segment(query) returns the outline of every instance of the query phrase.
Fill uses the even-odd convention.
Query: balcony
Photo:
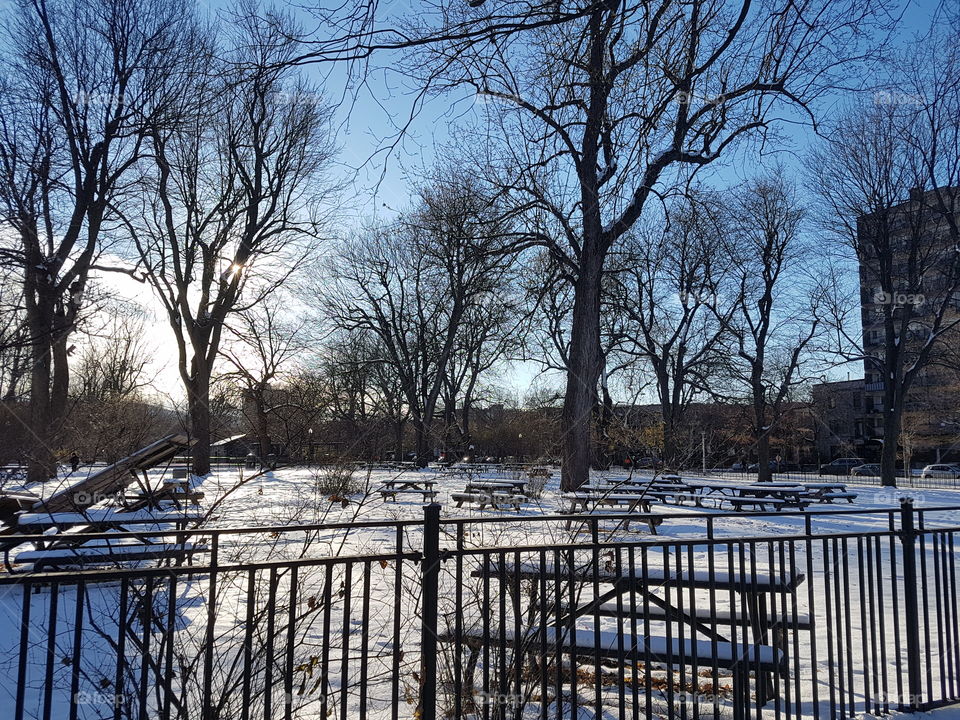
[[[884,382],[866,383],[864,387],[865,392],[880,392],[884,390],[885,386]]]

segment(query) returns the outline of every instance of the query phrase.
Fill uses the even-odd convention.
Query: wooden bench
[[[595,614],[604,617],[631,619],[645,619],[663,622],[675,619],[662,608],[650,603],[644,609],[642,599],[636,599],[635,610],[631,610],[630,602],[625,598],[621,606],[614,602],[602,603],[587,615]],[[740,610],[720,609],[711,608],[704,605],[699,607],[693,612],[686,610],[684,614],[708,625],[715,623],[718,627],[741,626],[747,625],[750,621]],[[813,624],[810,614],[797,612],[796,617],[788,610],[784,610],[775,614],[768,614],[768,626],[772,629],[783,628],[803,630],[812,630]],[[571,610],[572,606],[563,607],[565,614]]]
[[[771,506],[779,510],[788,507],[794,507],[802,509],[806,507],[810,504],[810,500],[789,500],[781,498],[765,497],[745,497],[723,496],[722,498],[718,498],[720,503],[727,502],[733,507],[735,511],[741,511],[744,506],[748,506],[759,507],[764,510],[767,506]]]
[[[857,493],[849,492],[826,492],[813,497],[816,500],[827,503],[831,503],[835,500],[846,499],[849,503],[853,503],[855,498],[857,497]]]
[[[424,502],[434,500],[437,494],[436,490],[430,488],[426,489],[404,488],[403,489],[381,488],[379,491],[382,499],[385,501],[391,498],[395,503],[398,495],[407,495],[418,494],[422,496]]]
[[[16,563],[33,564],[35,572],[43,568],[80,566],[85,567],[93,565],[112,566],[119,562],[171,559],[190,559],[194,553],[204,552],[208,549],[206,545],[163,543],[154,544],[106,545],[82,545],[72,548],[61,548],[49,550],[35,550],[18,553],[15,558]]]
[[[492,492],[452,492],[451,499],[455,501],[458,508],[462,507],[464,503],[480,505],[478,509],[482,510],[488,505],[495,509],[503,509],[503,506],[508,506],[519,512],[522,504],[529,500],[525,495],[520,495]]]
[[[148,512],[140,511],[125,513],[113,509],[95,510],[79,513],[56,513],[52,514],[38,513],[21,514],[17,519],[18,527],[27,531],[42,531],[47,529],[80,526],[93,529],[107,529],[132,525],[147,525],[174,524],[180,529],[185,528],[188,523],[198,523],[206,517],[201,513],[163,512]]]
[[[159,507],[160,503],[167,502],[172,502],[175,506],[179,507],[188,503],[194,506],[199,506],[201,500],[205,497],[204,493],[199,491],[181,492],[170,486],[157,491],[144,494],[126,495],[124,500],[127,502],[126,509],[130,511],[140,510],[152,506]]]
[[[559,654],[591,659],[598,657],[636,670],[636,663],[661,663],[667,666],[697,668],[701,671],[714,667],[732,670],[732,687],[734,718],[746,718],[751,701],[750,685],[751,673],[756,673],[758,694],[771,673],[786,679],[790,676],[785,653],[770,645],[735,643],[713,640],[704,640],[602,631],[578,627],[574,634],[565,628],[559,631],[547,623],[545,627],[521,631],[493,626],[465,629],[458,635],[447,633],[439,635],[438,640],[447,644],[458,643],[470,651],[464,666],[464,691],[473,693],[476,667],[485,649],[512,648],[527,656],[533,669],[545,661],[549,662]],[[487,678],[485,670],[484,680],[496,685],[496,678]]]
[[[682,504],[687,500],[692,500],[696,501],[697,497],[697,493],[692,489],[683,490],[679,489],[675,490],[649,490],[645,493],[645,497],[650,497],[658,499],[662,502],[667,502],[668,499],[671,499],[678,504]]]
[[[622,524],[624,530],[629,531],[631,523],[636,522],[644,523],[647,527],[650,533],[654,535],[658,534],[656,528],[663,524],[664,517],[645,512],[639,513],[634,517],[625,517],[616,515],[610,516],[588,512],[575,513],[577,517],[568,517],[565,527],[569,530],[576,519],[580,520],[581,524],[585,524],[594,521],[607,519]]]
[[[752,644],[646,636],[610,631],[599,631],[577,627],[575,643],[571,638],[569,630],[565,629],[558,636],[556,628],[549,626],[521,632],[518,643],[514,630],[489,627],[486,634],[482,628],[465,629],[460,642],[473,649],[481,649],[486,643],[494,646],[519,647],[530,654],[540,654],[542,645],[546,645],[548,656],[551,652],[571,653],[591,657],[599,650],[600,656],[607,659],[631,659],[635,650],[638,661],[645,659],[670,665],[684,664],[709,666],[715,663],[722,668],[740,668],[747,673],[754,670],[777,673],[785,678],[787,669],[783,653],[772,646]],[[439,639],[449,643],[456,638],[450,634],[443,634]]]

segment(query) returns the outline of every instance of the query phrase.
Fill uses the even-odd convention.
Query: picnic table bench
[[[530,478],[545,478],[549,479],[552,478],[552,472],[547,467],[541,466],[536,466],[534,467],[530,467],[527,471],[527,476]]]
[[[15,563],[32,564],[35,571],[50,567],[89,566],[93,565],[110,566],[120,562],[171,559],[177,560],[190,559],[195,553],[204,552],[208,549],[206,545],[199,545],[191,543],[154,543],[120,544],[95,543],[91,542],[73,547],[24,551],[16,554]]]
[[[503,492],[477,490],[469,492],[465,491],[451,493],[451,499],[455,501],[458,509],[465,503],[478,505],[480,511],[489,506],[497,510],[509,507],[519,512],[522,504],[528,501],[527,496]]]
[[[41,531],[51,528],[81,527],[95,529],[107,529],[120,528],[133,525],[150,525],[173,524],[179,529],[185,529],[188,523],[198,523],[206,517],[201,513],[173,512],[120,512],[116,509],[109,509],[94,509],[81,513],[30,513],[20,515],[17,519],[18,527],[30,532]]]

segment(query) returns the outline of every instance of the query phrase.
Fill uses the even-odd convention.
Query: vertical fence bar
[[[438,614],[439,572],[440,558],[439,545],[440,523],[440,504],[432,503],[424,507],[424,530],[422,576],[421,670],[422,685],[420,703],[420,720],[436,720],[436,689]]]
[[[902,498],[901,503],[901,522],[900,537],[903,548],[903,573],[904,579],[903,596],[905,608],[904,618],[906,637],[908,689],[908,706],[910,710],[918,710],[920,697],[922,692],[919,612],[917,601],[917,576],[915,546],[916,534],[914,526],[913,503],[911,498]]]

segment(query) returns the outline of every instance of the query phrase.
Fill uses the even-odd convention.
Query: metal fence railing
[[[816,468],[773,473],[773,480],[780,482],[785,481],[809,482],[828,481],[848,482],[852,484],[880,486],[882,482],[880,477],[875,475],[821,475]],[[960,489],[960,478],[944,477],[922,477],[920,470],[915,470],[905,476],[901,470],[896,479],[897,487],[903,489]],[[707,474],[714,477],[740,481],[756,482],[758,478],[757,472],[737,471],[726,469],[708,469]],[[683,474],[703,474],[699,469],[690,469]]]
[[[895,510],[769,513],[797,518],[798,530],[743,537],[731,533],[742,513],[679,513],[666,517],[704,523],[701,536],[678,539],[623,533],[625,514],[440,520],[438,506],[427,506],[423,520],[268,528],[225,528],[167,532],[168,542],[194,543],[193,565],[180,555],[167,566],[0,575],[5,631],[0,633],[0,699],[16,718],[391,718],[576,718],[583,709],[589,716],[626,718],[783,717],[831,718],[941,705],[960,698],[960,616],[958,610],[960,507],[914,509],[909,501]],[[868,514],[875,531],[825,532],[819,521]]]

